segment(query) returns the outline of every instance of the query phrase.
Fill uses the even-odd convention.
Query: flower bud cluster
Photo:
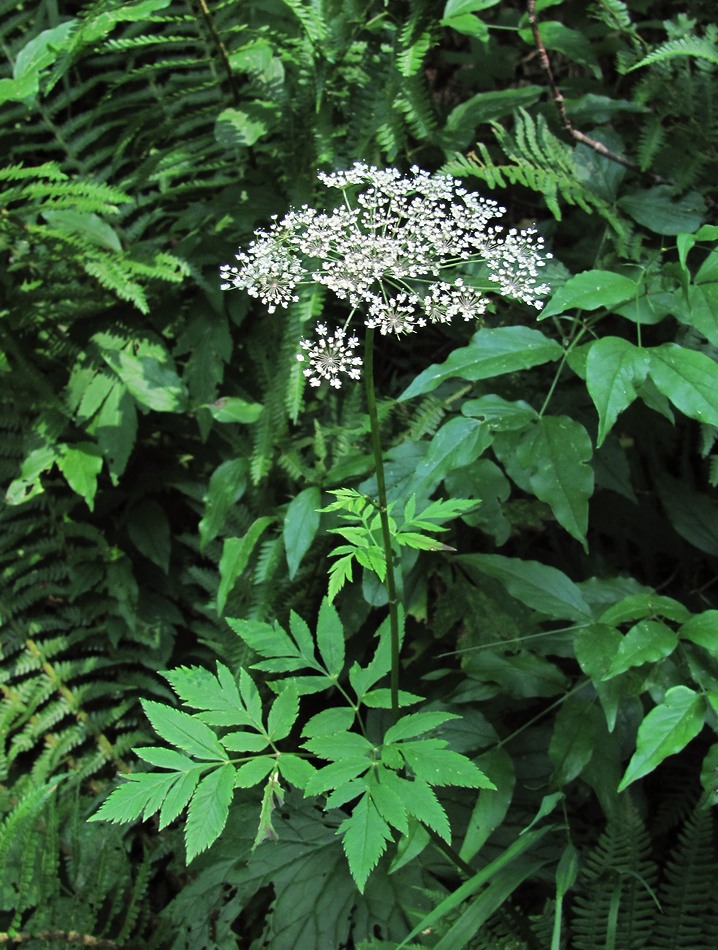
[[[265,230],[258,231],[246,251],[236,254],[236,263],[221,266],[222,289],[240,288],[263,302],[271,313],[296,301],[299,284],[313,282],[324,285],[352,309],[347,325],[355,312],[363,314],[365,325],[385,335],[406,335],[428,323],[449,323],[454,316],[470,321],[485,313],[487,298],[458,279],[451,283],[444,279],[447,271],[473,259],[483,261],[497,293],[523,301],[539,310],[548,286],[539,282],[539,270],[546,259],[541,240],[532,229],[507,231],[490,223],[505,214],[505,208],[462,187],[450,176],[432,175],[414,166],[406,178],[394,169],[382,170],[357,162],[350,170],[318,175],[325,187],[341,189],[345,202],[327,213],[306,206],[293,210]],[[359,379],[361,359],[353,354],[359,338],[347,335],[346,326],[331,336],[325,324],[316,325],[317,342],[302,341],[298,359],[309,364],[303,372],[313,387],[325,380],[338,389],[343,376]]]

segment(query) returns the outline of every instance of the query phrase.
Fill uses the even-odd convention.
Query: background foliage
[[[219,947],[715,947],[718,928],[711,888],[718,861],[712,815],[718,781],[718,605],[716,601],[718,433],[718,228],[714,227],[718,136],[718,37],[710,3],[537,0],[539,31],[566,107],[562,122],[523,3],[476,0],[369,2],[307,0],[0,3],[0,356],[2,643],[0,658],[0,933],[46,948],[94,936],[104,946]],[[391,496],[482,498],[450,531],[455,553],[403,552],[406,637],[402,686],[461,716],[439,728],[452,749],[469,754],[498,788],[443,790],[467,878],[430,844],[408,840],[356,891],[335,832],[342,818],[291,792],[274,815],[274,835],[252,853],[260,796],[238,795],[220,840],[186,867],[183,822],[107,826],[86,822],[121,774],[139,770],[132,748],[155,741],[139,701],[173,703],[164,670],[223,662],[235,672],[259,658],[225,621],[287,624],[291,609],[313,624],[326,591],[327,557],[335,542],[329,492],[349,485],[372,492],[368,423],[361,390],[306,391],[294,356],[306,322],[334,307],[315,289],[284,314],[219,290],[217,268],[271,216],[315,197],[316,170],[347,167],[354,161],[448,171],[506,204],[516,225],[534,222],[551,247],[553,295],[541,317],[501,302],[481,327],[436,331],[381,347],[376,362]],[[369,662],[383,594],[369,577],[336,595],[351,661]]]

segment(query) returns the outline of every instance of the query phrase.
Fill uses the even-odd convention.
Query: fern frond
[[[662,909],[650,946],[656,950],[671,950],[675,947],[690,947],[696,950],[711,950],[718,941],[718,915],[715,908],[713,883],[718,876],[718,857],[715,844],[715,825],[711,811],[703,805],[699,805],[691,813],[681,829],[676,846],[672,849],[665,866],[664,876],[658,894]]]
[[[632,24],[629,8],[622,0],[597,0],[597,2],[592,3],[589,8],[589,12],[592,17],[602,22],[611,29],[617,29],[622,31],[630,29]]]
[[[650,936],[656,911],[655,897],[653,893],[657,876],[656,866],[650,857],[651,842],[645,827],[629,799],[625,796],[619,800],[620,806],[610,819],[596,846],[586,855],[582,872],[579,879],[579,892],[574,899],[572,920],[573,946],[578,950],[593,950],[597,947],[610,945],[619,950],[638,950],[646,945]]]
[[[628,72],[656,63],[660,63],[678,57],[689,57],[701,59],[714,65],[718,65],[718,48],[715,43],[705,37],[688,36],[668,41],[659,46],[649,54],[629,68]]]

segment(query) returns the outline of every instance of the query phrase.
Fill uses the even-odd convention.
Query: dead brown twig
[[[602,156],[623,166],[635,170],[639,170],[637,165],[629,159],[616,153],[597,140],[574,128],[572,123],[566,111],[564,98],[555,80],[548,55],[540,35],[536,13],[536,0],[527,0],[528,16],[542,68],[545,74],[564,129],[573,139],[586,145]]]

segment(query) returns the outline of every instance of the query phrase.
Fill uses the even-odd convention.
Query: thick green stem
[[[390,623],[391,663],[390,685],[392,713],[394,720],[398,719],[399,701],[399,620],[391,538],[389,523],[381,441],[375,394],[373,364],[374,328],[368,328],[365,340],[364,375],[377,484],[379,510],[386,564],[386,577],[385,581],[388,599]]]

